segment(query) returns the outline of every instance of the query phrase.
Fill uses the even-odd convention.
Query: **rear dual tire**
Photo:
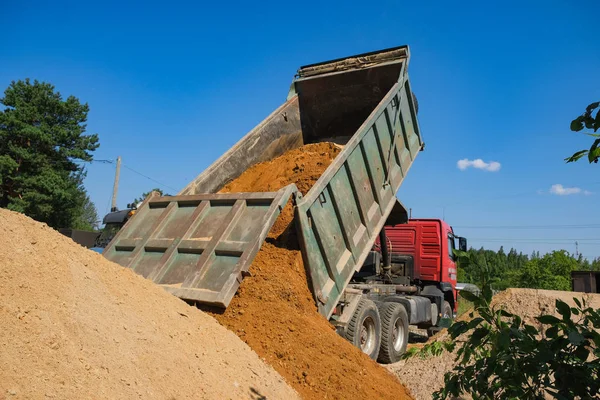
[[[378,358],[379,363],[388,364],[398,362],[406,351],[409,335],[409,322],[408,315],[405,308],[401,304],[390,302],[380,304],[379,308],[382,324],[382,333],[380,350]]]
[[[345,335],[346,339],[372,359],[384,364],[394,363],[400,360],[406,349],[408,343],[409,329],[408,331],[409,322],[407,313],[404,307],[398,303],[386,302],[377,304],[370,299],[362,298],[359,303],[348,325]]]

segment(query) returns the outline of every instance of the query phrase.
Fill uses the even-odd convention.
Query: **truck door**
[[[451,304],[454,312],[458,311],[456,307],[458,301],[457,297],[457,293],[455,289],[457,282],[457,265],[453,250],[456,249],[455,242],[455,236],[450,230],[447,234],[447,249],[446,253],[443,258],[442,265],[442,272],[441,281],[449,283],[452,285],[452,296],[454,300]]]

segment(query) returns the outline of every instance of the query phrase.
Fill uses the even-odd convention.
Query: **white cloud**
[[[489,162],[485,162],[481,159],[470,160],[466,158],[458,161],[456,166],[461,170],[465,170],[470,167],[487,171],[492,172],[496,172],[500,170],[501,166],[500,162],[493,161]]]
[[[593,193],[593,192],[586,190],[584,191],[584,195],[592,195]]]
[[[582,192],[581,188],[575,187],[564,187],[563,185],[559,184],[553,184],[550,189],[550,193],[558,195],[567,195],[578,194]],[[591,194],[591,192],[586,191],[583,193],[587,194]]]

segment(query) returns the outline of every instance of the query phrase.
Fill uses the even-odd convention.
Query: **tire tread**
[[[399,303],[387,302],[385,303],[380,303],[379,308],[382,328],[381,331],[381,343],[378,361],[382,363],[387,364],[398,361],[392,358],[394,351],[390,336],[391,332],[391,325],[394,325],[392,320],[398,309],[402,309],[401,314],[403,312],[408,322],[408,316],[403,306]],[[405,334],[408,341],[408,328]]]

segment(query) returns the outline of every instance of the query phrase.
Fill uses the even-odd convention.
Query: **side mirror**
[[[467,239],[463,237],[459,237],[459,250],[467,252]]]

